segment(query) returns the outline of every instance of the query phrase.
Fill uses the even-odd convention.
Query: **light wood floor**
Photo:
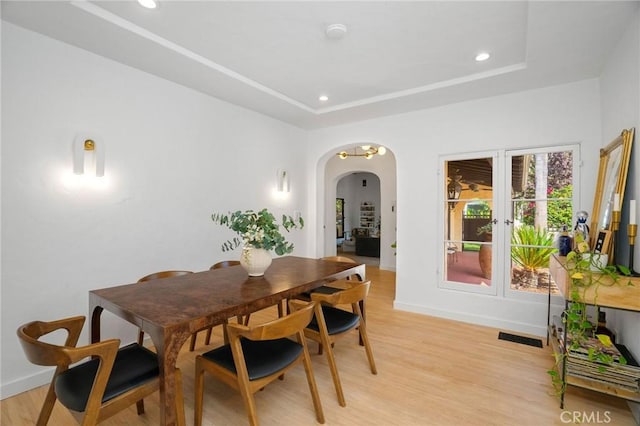
[[[547,370],[554,364],[549,347],[542,349],[496,339],[500,330],[393,310],[395,273],[368,266],[367,275],[373,282],[368,305],[368,328],[379,375],[370,374],[363,347],[357,346],[357,338],[344,338],[336,344],[335,353],[348,405],[343,408],[338,405],[325,357],[317,355],[315,344],[311,343],[314,370],[322,401],[327,425],[563,425],[577,412],[591,417],[592,421],[610,419],[607,423],[618,426],[635,424],[627,405],[623,400],[571,387],[566,396],[565,414],[560,410],[557,397],[553,395]],[[277,381],[256,394],[257,412],[262,425],[316,425],[311,399],[302,367],[287,374],[284,381]],[[208,376],[205,385],[203,425],[243,425],[248,423],[240,394]],[[45,394],[45,386],[0,402],[1,424],[7,426],[34,424]],[[134,406],[101,424],[107,425],[157,425],[159,421],[158,394],[146,400],[146,415],[137,417]],[[193,381],[194,357],[186,344],[178,363],[184,374],[185,409],[188,425],[193,423]],[[57,403],[49,425],[74,425],[74,418]],[[275,317],[275,308],[252,315],[252,322]],[[221,343],[221,334],[218,326],[215,344]],[[203,352],[209,350],[201,342],[196,351]]]

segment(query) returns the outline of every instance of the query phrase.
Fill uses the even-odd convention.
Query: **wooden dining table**
[[[365,265],[291,256],[275,258],[263,277],[249,277],[241,266],[210,270],[181,276],[150,281],[142,285],[135,283],[89,291],[89,313],[91,320],[91,342],[100,341],[101,313],[106,310],[137,326],[150,336],[158,355],[160,375],[160,424],[174,426],[177,422],[177,405],[184,401],[176,401],[176,382],[175,369],[179,352],[186,340],[195,332],[208,327],[224,323],[229,318],[244,315],[278,304],[282,301],[334,281],[356,274],[365,280]]]

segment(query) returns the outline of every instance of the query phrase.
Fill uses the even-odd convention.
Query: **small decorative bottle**
[[[565,256],[571,252],[572,248],[572,242],[567,229],[568,229],[567,225],[563,225],[562,231],[558,241],[558,248],[560,256]]]
[[[588,246],[589,242],[589,226],[587,225],[588,213],[585,211],[580,211],[576,213],[577,221],[574,230],[574,237],[580,235],[582,236],[581,241],[584,241]],[[575,241],[578,241],[577,237]]]

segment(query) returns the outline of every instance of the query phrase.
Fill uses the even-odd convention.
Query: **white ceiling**
[[[604,1],[543,2],[539,1],[417,1],[332,2],[326,1],[161,1],[157,10],[144,9],[134,1],[2,1],[2,19],[216,97],[307,129],[339,124],[484,97],[598,77],[609,54],[629,24],[640,2]],[[336,23],[345,24],[349,30],[342,40],[333,40],[325,36],[325,26]],[[482,63],[474,62],[474,56],[480,51],[490,51],[493,57]],[[320,94],[329,95],[329,101],[322,103],[317,99]]]

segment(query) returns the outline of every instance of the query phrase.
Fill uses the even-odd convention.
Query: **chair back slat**
[[[324,257],[320,260],[325,260],[338,262],[351,263],[358,263],[353,259],[348,257],[342,256],[327,256],[329,257]]]
[[[193,273],[192,271],[178,270],[168,270],[166,271],[162,271],[150,274],[139,279],[138,282],[147,282],[153,280],[167,278],[175,277],[189,274]]]
[[[219,269],[234,266],[240,265],[240,261],[232,260],[224,260],[226,261],[221,261],[216,263],[210,267],[210,270]]]
[[[17,335],[28,360],[34,364],[43,366],[68,365],[73,362],[69,350],[76,346],[85,321],[85,316],[78,316],[67,319],[49,322],[35,321],[26,324],[18,328]],[[41,337],[61,329],[67,330],[67,334],[64,346],[50,344],[45,342],[39,341]]]
[[[331,305],[348,304],[352,304],[363,300],[367,297],[370,285],[370,281],[363,281],[365,282],[360,282],[352,287],[332,294],[328,294],[312,293],[311,296],[312,300],[330,304]]]
[[[288,337],[293,335],[297,332],[303,330],[310,323],[313,316],[313,311],[315,303],[312,302],[307,305],[288,315],[260,325],[252,326],[251,328],[234,324],[227,325],[230,340],[234,334],[253,340],[271,340]]]

